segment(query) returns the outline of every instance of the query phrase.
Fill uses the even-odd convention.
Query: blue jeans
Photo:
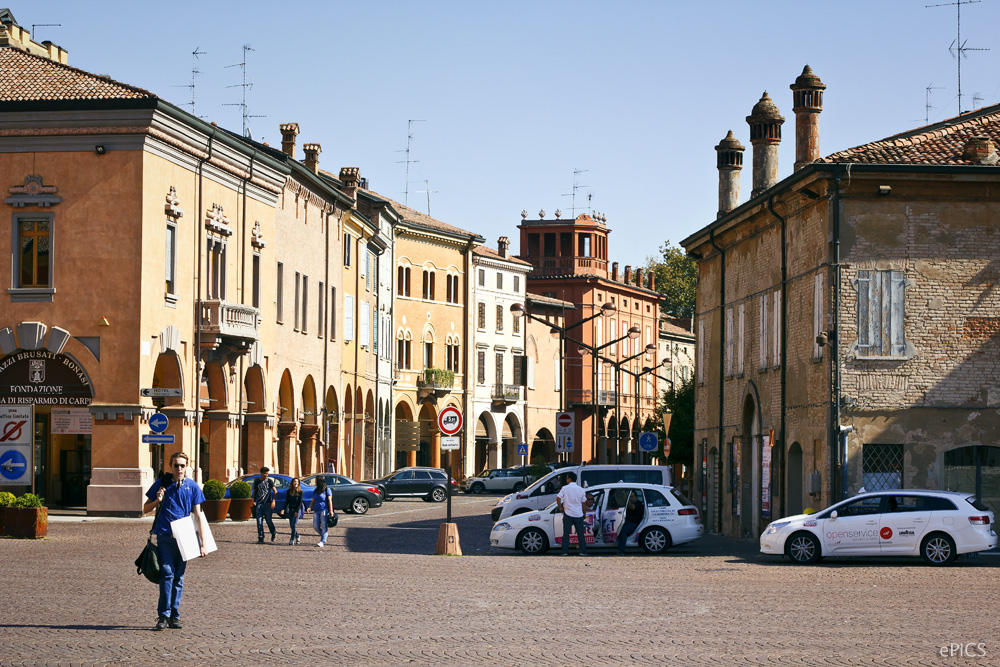
[[[256,506],[256,520],[259,540],[264,540],[264,530],[263,528],[265,519],[272,536],[276,533],[272,518],[272,509],[269,501]]]
[[[326,521],[327,514],[326,510],[320,509],[314,510],[314,517],[313,522],[315,531],[320,535],[321,542],[325,544],[328,534],[327,519]]]
[[[578,540],[579,554],[586,555],[587,551],[586,546],[584,517],[572,517],[563,514],[563,528],[562,547],[561,554],[567,555],[569,551],[571,528],[575,527]]]
[[[297,531],[297,523],[299,519],[299,512],[294,512],[289,515],[288,518],[292,541],[293,540],[300,536]]]
[[[635,531],[639,524],[639,523],[627,520],[625,520],[619,533],[617,539],[617,545],[618,553],[623,554],[625,553],[627,538]]]
[[[161,566],[161,573],[159,586],[158,615],[170,618],[179,618],[179,606],[181,601],[184,575],[186,568],[186,563],[182,558],[175,540],[172,535],[158,535],[156,541],[158,554]]]

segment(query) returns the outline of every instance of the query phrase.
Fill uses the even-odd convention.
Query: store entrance
[[[35,406],[34,423],[34,475],[35,493],[45,499],[48,506],[75,507],[85,507],[87,502],[86,492],[91,479],[91,427],[92,419],[88,409],[70,409]]]

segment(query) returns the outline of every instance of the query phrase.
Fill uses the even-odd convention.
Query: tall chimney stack
[[[750,127],[751,143],[753,147],[753,186],[751,198],[765,191],[778,181],[778,156],[781,137],[781,126],[785,120],[765,90],[761,99],[753,108],[750,116],[745,119]]]
[[[357,167],[342,167],[339,173],[339,179],[344,185],[345,193],[352,198],[356,198],[357,190],[360,184],[360,169]]]
[[[282,152],[294,159],[295,155],[296,136],[299,134],[299,125],[296,123],[287,123],[285,124],[280,124],[279,127],[282,137]]]
[[[793,111],[796,117],[796,160],[794,166],[796,171],[820,158],[818,117],[822,110],[823,92],[826,87],[807,64],[801,74],[790,87],[793,92]]]
[[[305,161],[304,161],[306,168],[314,173],[318,174],[319,168],[319,155],[321,152],[321,144],[317,143],[308,143],[303,145],[303,149],[305,154]]]
[[[618,278],[618,262],[614,261],[616,262],[612,262],[612,280],[617,282]]]
[[[505,259],[508,255],[509,242],[509,238],[505,236],[501,236],[498,240],[498,254]]]
[[[639,287],[643,287],[642,279],[643,275],[643,271],[641,267],[637,267],[635,270],[635,284]]]
[[[632,283],[632,270],[631,265],[626,265],[624,269],[624,275],[623,282],[628,283]]]
[[[743,163],[743,155],[745,148],[734,136],[731,129],[725,138],[715,148],[717,152],[717,167],[719,171],[719,209],[716,217],[720,218],[735,208],[739,205],[740,181],[740,174]]]

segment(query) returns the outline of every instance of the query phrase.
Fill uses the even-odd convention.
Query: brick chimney
[[[753,147],[753,187],[750,197],[755,197],[768,189],[778,181],[778,164],[779,146],[781,139],[781,126],[785,120],[765,90],[761,99],[753,108],[750,116],[745,119],[750,127],[751,143]]]
[[[505,259],[508,255],[509,242],[509,238],[505,236],[501,236],[498,240],[498,254]]]
[[[720,218],[739,205],[740,181],[740,174],[743,164],[743,155],[745,148],[734,136],[731,129],[725,138],[714,148],[717,152],[717,167],[719,171],[719,209],[716,217]]]
[[[615,281],[619,280],[618,279],[618,262],[612,262],[612,272],[611,279]]]
[[[651,271],[648,275],[648,288],[655,291],[655,272]]]
[[[822,110],[823,92],[826,87],[807,64],[801,74],[790,87],[793,92],[793,111],[796,117],[796,160],[794,166],[796,171],[820,158],[818,117]]]
[[[963,151],[963,157],[967,159],[972,160],[974,164],[984,164],[993,165],[998,163],[998,155],[994,144],[990,137],[986,136],[974,136],[966,142]]]
[[[641,267],[637,267],[635,271],[635,284],[640,287],[643,287],[642,279],[643,275],[643,271]]]
[[[360,169],[357,167],[344,167],[340,169],[339,178],[344,183],[345,193],[352,198],[356,198],[357,190],[360,184]]]
[[[632,272],[631,265],[626,265],[624,269],[624,276],[623,281],[626,283],[632,283]]]
[[[296,123],[287,123],[278,125],[282,136],[282,152],[294,159],[295,157],[295,150],[296,138],[299,132],[299,125]]]
[[[321,152],[321,144],[317,143],[308,143],[303,145],[303,149],[305,154],[305,159],[304,161],[306,168],[313,172],[318,174],[319,168],[319,155]]]

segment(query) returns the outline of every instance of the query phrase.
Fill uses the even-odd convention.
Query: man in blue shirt
[[[201,487],[195,481],[187,479],[188,457],[184,452],[176,452],[170,456],[170,465],[173,475],[167,474],[154,482],[146,493],[147,500],[143,506],[143,512],[147,513],[159,507],[153,531],[156,536],[157,548],[161,566],[160,588],[158,603],[158,619],[154,630],[162,630],[167,627],[178,629],[182,627],[179,617],[179,609],[186,566],[170,528],[170,523],[195,513],[201,535],[207,534],[208,529],[206,520],[199,505],[205,500]],[[207,556],[202,543],[200,556]]]

